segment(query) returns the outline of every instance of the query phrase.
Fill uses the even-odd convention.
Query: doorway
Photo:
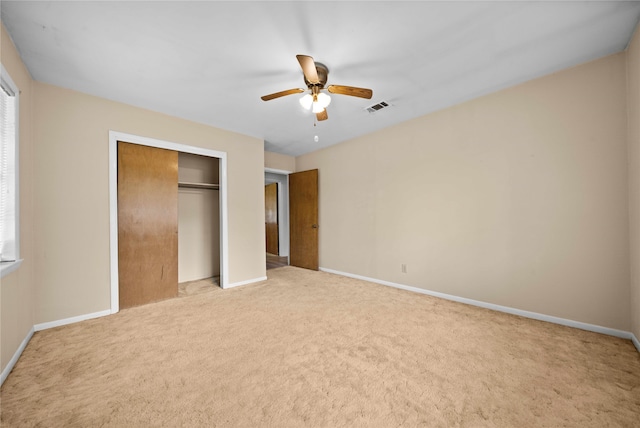
[[[277,256],[279,255],[279,224],[278,219],[279,215],[278,204],[278,183],[265,184],[265,222],[266,244],[266,253]]]
[[[279,239],[278,256],[266,251],[267,269],[289,265],[315,270],[319,270],[318,235],[318,169],[296,172],[265,169],[265,186],[277,182],[278,239]],[[267,228],[268,218],[267,208],[265,205],[265,236],[268,232]]]
[[[265,185],[265,240],[266,266],[266,270],[289,265],[289,208],[288,171],[265,169],[264,183]]]
[[[110,217],[110,265],[111,313],[117,313],[120,308],[119,300],[118,253],[118,167],[118,158],[117,141],[126,141],[130,143],[204,156],[218,159],[219,171],[219,183],[218,187],[219,197],[219,234],[220,286],[225,289],[228,285],[228,273],[229,269],[228,250],[228,226],[227,203],[227,153],[194,146],[190,146],[151,138],[111,131],[109,131],[109,195]]]

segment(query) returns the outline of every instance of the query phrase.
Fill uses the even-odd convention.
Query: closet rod
[[[179,181],[178,186],[178,187],[187,188],[210,189],[208,190],[219,190],[219,184],[200,183],[180,182]]]

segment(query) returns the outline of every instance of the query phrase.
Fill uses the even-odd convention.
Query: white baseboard
[[[601,326],[557,317],[518,309],[470,299],[447,294],[391,282],[335,270],[321,267],[320,266],[319,270],[326,272],[362,280],[409,291],[480,307],[533,319],[571,327],[594,332],[631,340],[640,353],[640,343],[633,333],[625,331]]]
[[[638,351],[639,353],[640,351],[640,342],[637,338],[632,332],[631,335],[631,339],[633,343]]]
[[[566,319],[508,307],[460,297],[382,280],[320,267],[319,270],[325,272],[353,278],[401,289],[454,301],[534,319],[595,332],[631,340],[636,348],[640,353],[640,342],[633,333]],[[34,332],[113,314],[110,309],[98,312],[34,325],[20,345],[9,362],[0,375],[0,386],[3,384],[32,337]],[[267,280],[266,276],[250,280],[230,284],[225,288],[230,288]]]
[[[74,323],[82,321],[101,317],[113,314],[112,313],[111,310],[105,310],[103,311],[97,312],[78,316],[50,322],[42,323],[34,325],[35,331],[40,331],[56,327]]]
[[[0,385],[2,385],[13,368],[35,332],[44,330],[55,327],[61,326],[95,318],[101,317],[112,314],[111,310],[106,310],[98,312],[64,319],[45,323],[37,324],[33,326],[14,354],[12,358],[0,375]]]
[[[17,362],[19,358],[29,342],[33,335],[35,331],[34,327],[32,327],[27,334],[27,335],[21,343],[19,347],[16,351],[11,359],[0,375],[0,386],[2,385]]]
[[[227,289],[244,285],[246,285],[258,282],[264,281],[268,279],[266,275],[263,277],[257,278],[244,281],[227,284],[225,288],[223,289]]]

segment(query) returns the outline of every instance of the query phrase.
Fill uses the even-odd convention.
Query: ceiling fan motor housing
[[[314,87],[318,87],[319,89],[323,89],[326,84],[329,70],[325,65],[321,63],[315,62],[319,83],[311,83],[307,80],[306,76],[303,76],[305,83],[310,90]]]

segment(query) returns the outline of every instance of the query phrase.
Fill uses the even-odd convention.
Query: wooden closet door
[[[120,308],[126,308],[178,296],[178,152],[174,151],[123,142],[118,142],[118,252],[119,274],[119,300]]]

